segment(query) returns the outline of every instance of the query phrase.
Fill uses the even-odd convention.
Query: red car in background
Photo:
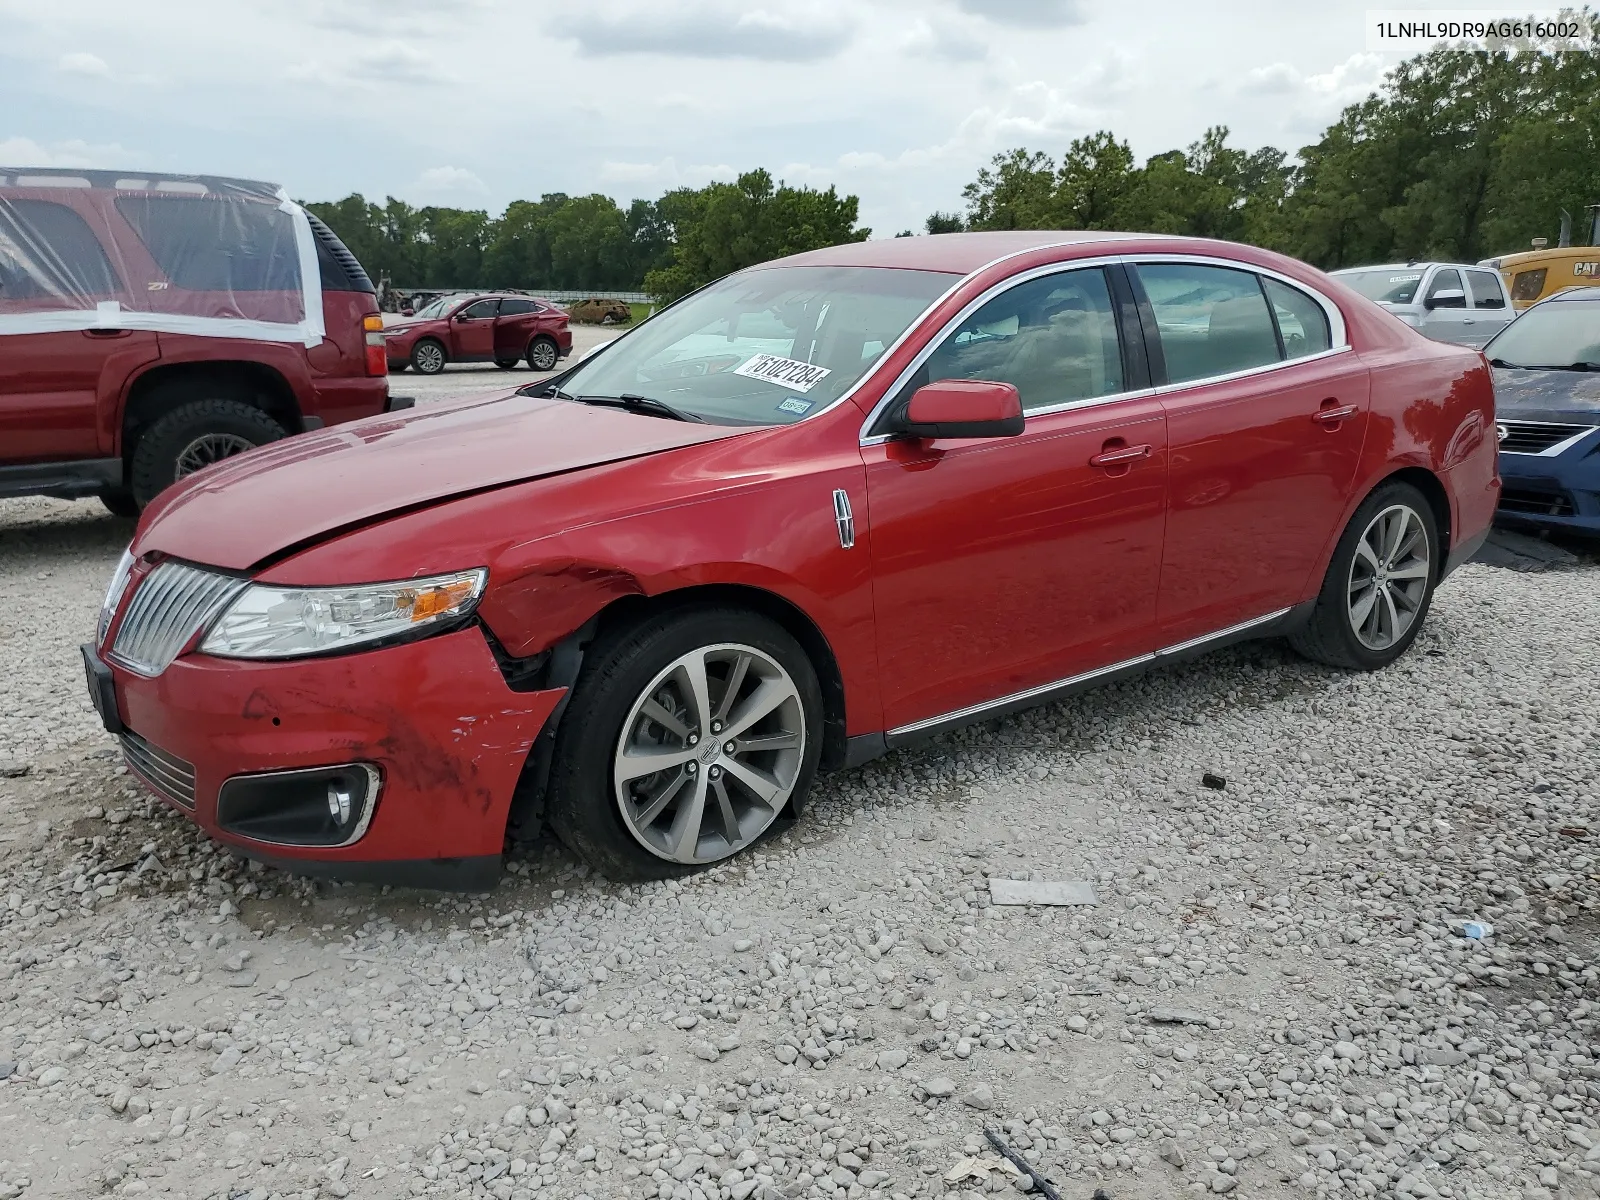
[[[280,438],[409,405],[407,397],[390,400],[380,314],[372,283],[354,256],[325,224],[308,213],[320,286],[322,335],[313,342],[227,335],[230,322],[292,322],[300,310],[299,252],[289,216],[274,197],[274,185],[209,176],[69,169],[0,168],[0,497],[35,494],[66,498],[98,495],[113,513],[132,516],[172,482],[210,463]],[[99,328],[69,324],[77,310],[99,308],[107,317]],[[215,318],[204,335],[183,328],[196,315]],[[34,322],[25,333],[7,330],[22,317]],[[139,328],[139,319],[151,317],[169,328]]]
[[[738,854],[799,813],[814,776],[945,731],[1247,638],[1284,636],[1308,658],[1354,670],[1386,667],[1418,637],[1436,586],[1484,541],[1498,500],[1493,387],[1481,353],[1428,339],[1313,268],[1259,248],[1170,236],[1017,231],[877,240],[810,252],[738,272],[683,299],[559,375],[498,398],[465,398],[311,435],[222,464],[170,493],[147,513],[112,581],[95,642],[83,648],[93,702],[144,782],[213,836],[247,855],[336,876],[479,888],[493,882],[505,842],[549,822],[570,847],[613,879],[673,877]]]
[[[506,370],[524,358],[533,371],[550,371],[571,351],[572,338],[566,313],[548,302],[520,295],[485,294],[465,295],[456,294],[437,299],[414,314],[385,326],[384,334],[390,370],[402,371],[409,367],[426,376],[440,373],[449,362],[492,362]]]

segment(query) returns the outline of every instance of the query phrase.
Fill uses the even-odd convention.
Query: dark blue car
[[[1496,522],[1515,528],[1569,532],[1600,536],[1600,287],[1583,287],[1559,293],[1532,306],[1488,343],[1484,351],[1494,369],[1500,474],[1504,485]]]

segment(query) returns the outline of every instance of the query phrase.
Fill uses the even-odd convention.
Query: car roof
[[[1573,286],[1557,292],[1539,301],[1540,305],[1559,302],[1588,301],[1600,301],[1600,286]]]
[[[1036,249],[1063,245],[1116,244],[1119,250],[1129,250],[1127,243],[1141,241],[1169,243],[1184,239],[1171,235],[1085,231],[1048,231],[1030,230],[926,235],[880,239],[838,245],[792,255],[759,265],[885,267],[969,274],[998,259]]]
[[[280,190],[276,183],[225,176],[143,171],[46,167],[14,167],[0,165],[0,188],[55,187],[80,187],[133,191],[170,191],[176,193],[230,192],[237,190],[274,193]]]
[[[1357,272],[1391,270],[1412,270],[1437,266],[1442,266],[1460,269],[1491,269],[1478,264],[1441,260],[1420,260],[1400,263],[1380,263],[1340,268],[1327,273],[1334,276]]]

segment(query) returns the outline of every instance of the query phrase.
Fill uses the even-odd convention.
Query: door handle
[[[1468,317],[1463,318],[1463,324],[1474,324],[1476,319]]]
[[[118,338],[130,336],[132,330],[117,328],[90,328],[82,331],[86,336],[102,338]]]
[[[1106,449],[1088,459],[1089,465],[1099,467],[1110,467],[1127,464],[1152,457],[1153,447],[1147,443],[1133,446],[1125,446],[1114,449]]]
[[[1356,415],[1360,411],[1357,405],[1343,405],[1342,406],[1326,407],[1319,409],[1313,416],[1313,420],[1326,425],[1336,424]]]

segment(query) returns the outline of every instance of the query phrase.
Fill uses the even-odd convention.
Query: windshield
[[[790,424],[829,405],[863,376],[927,307],[959,278],[947,273],[885,268],[796,266],[755,269],[730,276],[675,304],[611,345],[561,382],[561,390],[576,398],[642,396],[716,424]]]
[[[1568,367],[1578,364],[1600,364],[1600,301],[1558,301],[1534,306],[1515,320],[1490,341],[1483,351],[1487,357],[1510,366],[1537,367]]]
[[[461,297],[457,295],[450,295],[436,299],[414,313],[415,318],[436,318],[444,316],[446,312],[460,301]]]
[[[1400,268],[1381,268],[1368,270],[1334,272],[1333,277],[1367,298],[1374,301],[1397,304],[1407,304],[1412,303],[1423,275],[1423,271]]]

